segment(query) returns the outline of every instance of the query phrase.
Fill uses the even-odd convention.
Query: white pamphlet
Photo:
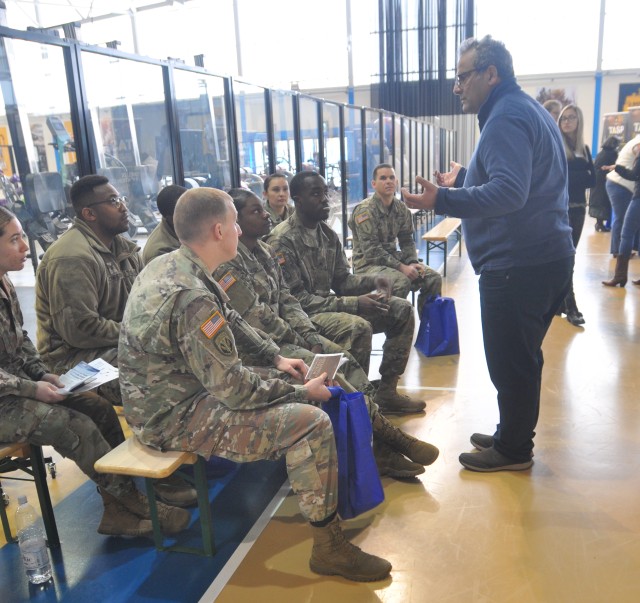
[[[327,379],[333,380],[339,367],[348,362],[343,353],[336,353],[334,354],[316,354],[312,362],[308,372],[305,378],[308,380],[319,376],[323,373],[327,372]]]

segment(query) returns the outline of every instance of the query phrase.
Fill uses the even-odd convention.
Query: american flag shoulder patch
[[[365,212],[356,216],[355,220],[357,224],[361,224],[362,223],[370,218],[369,214]]]
[[[281,266],[285,264],[286,263],[286,259],[284,254],[282,252],[278,252],[277,254],[276,252],[276,257],[277,263]]]
[[[217,311],[209,317],[200,327],[201,330],[206,337],[210,340],[226,323],[226,322],[220,311]]]
[[[237,280],[231,271],[227,272],[218,282],[221,288],[226,292]]]

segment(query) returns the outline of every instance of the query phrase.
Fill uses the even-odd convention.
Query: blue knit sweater
[[[567,163],[559,128],[543,107],[520,89],[512,77],[496,86],[481,107],[478,116],[481,134],[468,168],[459,173],[455,188],[439,188],[435,212],[462,218],[463,230],[470,259],[476,272],[542,264],[569,257],[575,253],[568,220]]]

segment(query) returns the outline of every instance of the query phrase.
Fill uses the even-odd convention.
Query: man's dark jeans
[[[541,346],[553,317],[565,298],[571,284],[574,260],[572,256],[549,264],[482,272],[479,281],[481,312],[485,353],[490,377],[497,390],[500,419],[494,438],[494,448],[509,458],[519,461],[527,461],[531,455],[539,410],[543,356]]]

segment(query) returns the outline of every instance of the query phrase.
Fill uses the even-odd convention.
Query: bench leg
[[[39,501],[49,548],[56,548],[60,547],[60,542],[47,483],[47,475],[41,447],[34,445],[30,445],[30,455],[33,471],[33,475]]]
[[[164,540],[160,526],[158,514],[157,504],[155,496],[155,491],[153,485],[155,481],[151,478],[145,478],[145,485],[153,531],[154,542],[157,549],[163,549],[163,542]]]
[[[448,243],[445,239],[443,248],[444,252],[444,260],[443,273],[443,277],[446,277],[447,271],[447,263],[448,247]]]
[[[197,493],[204,552],[206,556],[214,556],[216,552],[214,538],[214,530],[211,515],[211,511],[208,493],[208,483],[206,477],[206,464],[203,457],[199,456],[194,468],[195,485]]]
[[[10,526],[8,519],[4,502],[4,492],[0,483],[0,518],[7,543],[12,543],[16,542],[11,533]]]

